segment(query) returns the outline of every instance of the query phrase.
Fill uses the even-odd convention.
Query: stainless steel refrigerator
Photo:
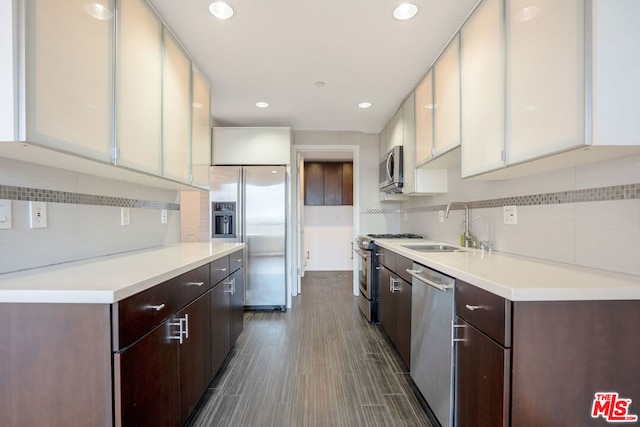
[[[213,166],[211,170],[210,185],[211,225],[212,241],[234,241],[246,243],[244,266],[245,270],[244,303],[245,309],[278,309],[284,312],[286,305],[286,232],[288,187],[286,166]]]

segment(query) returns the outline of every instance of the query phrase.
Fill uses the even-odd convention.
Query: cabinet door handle
[[[473,311],[477,310],[481,308],[481,306],[471,305],[468,304],[464,306],[468,309],[468,310]]]
[[[235,295],[236,291],[236,279],[234,278],[232,278],[232,295]]]
[[[174,326],[178,327],[178,332],[177,336],[175,335],[170,335],[169,338],[171,340],[178,340],[179,344],[183,344],[184,329],[183,322],[184,318],[177,318],[167,324],[170,326]]]
[[[390,280],[390,291],[393,293],[395,293],[395,291],[400,291],[400,288],[395,287],[396,282],[397,283],[400,283],[401,279],[397,279],[393,277],[391,277]]]
[[[179,319],[181,320],[181,323],[184,319],[185,326],[183,331],[181,331],[184,335],[185,339],[188,339],[189,337],[189,318],[188,314],[185,314],[185,316],[183,319]]]
[[[465,325],[457,325],[452,322],[452,326],[451,335],[452,345],[457,342],[462,342],[467,341],[463,338],[455,338],[455,332],[456,328],[464,328],[467,326]]]
[[[224,293],[228,293],[231,294],[233,293],[232,284],[232,279],[231,279],[224,281],[225,290],[224,288]]]
[[[160,311],[166,307],[165,303],[157,305],[152,305],[147,308],[157,311]]]
[[[188,282],[187,285],[190,286],[196,286],[200,287],[204,285],[204,282]]]

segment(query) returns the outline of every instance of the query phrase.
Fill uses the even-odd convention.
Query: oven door
[[[359,262],[359,283],[360,293],[366,297],[366,299],[371,300],[371,288],[370,290],[371,278],[370,276],[371,272],[371,261],[372,251],[358,249],[354,251],[358,256]]]

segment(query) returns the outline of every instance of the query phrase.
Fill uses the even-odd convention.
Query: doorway
[[[296,278],[292,296],[302,292],[302,279],[306,271],[356,270],[356,262],[353,256],[353,242],[359,230],[359,146],[309,145],[294,146],[297,161],[295,170],[296,196],[293,204],[296,221],[296,232],[294,242],[294,250],[297,256],[294,256],[294,270]],[[352,205],[334,206],[304,206],[304,171],[306,162],[353,162],[353,197]],[[353,294],[358,296],[358,284],[355,277],[353,283]]]

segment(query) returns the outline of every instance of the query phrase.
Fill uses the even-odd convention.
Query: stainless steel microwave
[[[379,169],[379,187],[380,191],[390,193],[401,193],[403,186],[403,146],[395,146],[380,160]]]

